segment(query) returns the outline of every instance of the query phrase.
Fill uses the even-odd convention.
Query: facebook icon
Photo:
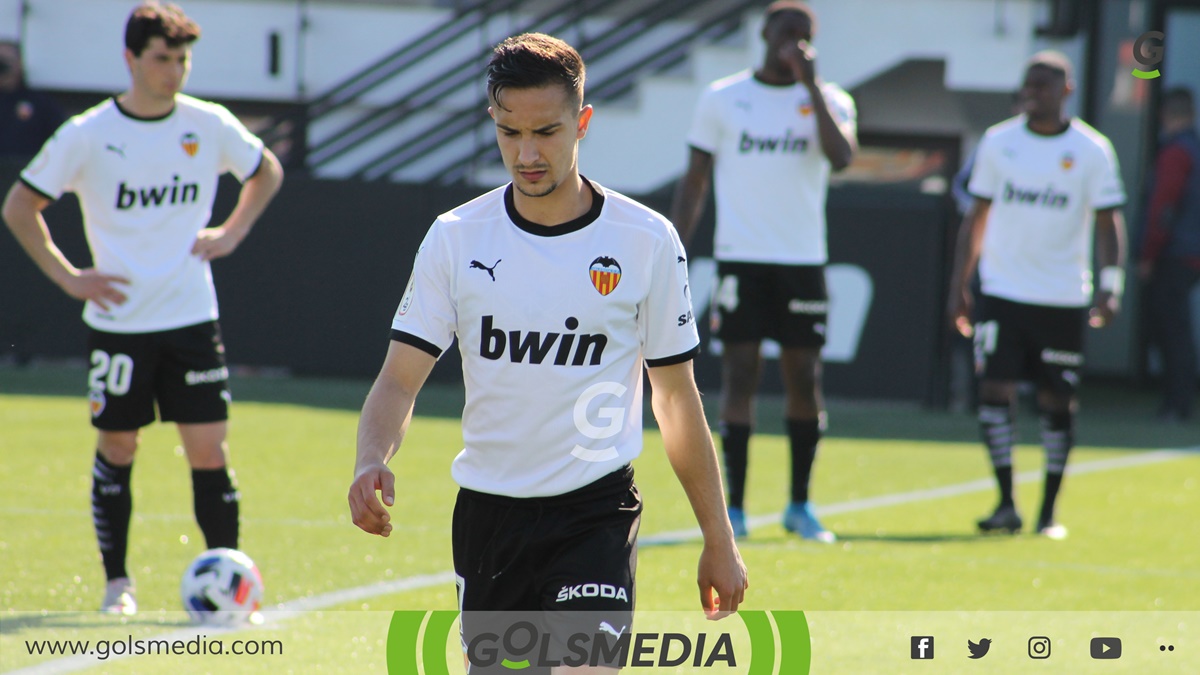
[[[911,636],[911,658],[915,660],[930,660],[934,658],[934,636]]]

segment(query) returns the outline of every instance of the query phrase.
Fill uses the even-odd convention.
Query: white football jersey
[[[979,267],[983,293],[1018,302],[1061,307],[1082,307],[1090,304],[1092,296],[1092,256],[1094,211],[1121,206],[1126,201],[1116,155],[1108,139],[1086,123],[1074,118],[1064,132],[1049,137],[1029,131],[1023,114],[990,127],[980,143],[968,190],[976,197],[991,200]]]
[[[617,193],[595,185],[592,211],[579,219],[550,228],[528,222],[515,211],[511,185],[490,192],[437,218],[418,251],[411,278],[393,321],[393,338],[439,356],[458,336],[467,398],[462,418],[464,448],[451,465],[457,484],[481,492],[518,497],[555,496],[583,487],[637,458],[642,446],[642,367],[686,362],[698,352],[699,341],[689,298],[686,261],[675,228],[663,216]]]
[[[803,85],[771,86],[756,80],[748,70],[712,83],[700,97],[688,141],[691,146],[714,155],[715,200],[717,209],[714,254],[717,260],[785,264],[824,264],[827,260],[825,204],[831,167],[820,146],[816,121],[808,91]],[[837,85],[825,83],[821,91],[836,122],[849,133],[856,134],[856,110],[852,97]]]
[[[255,172],[262,158],[262,144],[225,107],[178,94],[174,109],[163,118],[139,119],[121,108],[112,98],[65,122],[20,175],[25,185],[55,201],[65,192],[75,192],[80,202],[87,239],[97,271],[129,278],[130,284],[119,286],[129,300],[106,310],[88,301],[82,316],[88,325],[107,332],[136,333],[166,330],[217,319],[219,313],[209,264],[190,253],[198,232],[208,225],[219,176],[228,171],[243,181]]]

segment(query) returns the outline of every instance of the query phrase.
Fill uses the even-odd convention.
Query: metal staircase
[[[474,167],[498,162],[483,83],[483,70],[494,42],[505,36],[534,30],[562,36],[579,49],[588,66],[587,101],[611,102],[632,92],[638,81],[649,75],[663,73],[683,62],[697,41],[718,41],[738,31],[747,12],[763,4],[756,0],[543,0],[531,15],[518,12],[532,3],[515,0],[479,0],[459,8],[418,38],[402,45],[306,105],[302,120],[283,121],[263,136],[270,143],[294,129],[306,136],[305,164],[315,175],[372,180],[400,179],[409,181],[451,183],[467,179]],[[464,36],[477,36],[473,49],[463,50]]]

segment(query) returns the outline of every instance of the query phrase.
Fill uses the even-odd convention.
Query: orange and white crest
[[[181,146],[189,157],[193,157],[197,154],[199,147],[199,138],[195,133],[187,132],[181,138]]]
[[[591,263],[589,271],[592,284],[601,295],[607,296],[617,287],[622,273],[619,263],[611,257],[602,256],[597,258]]]

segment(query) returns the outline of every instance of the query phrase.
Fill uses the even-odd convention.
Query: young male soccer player
[[[830,173],[847,167],[856,149],[856,115],[853,99],[838,86],[820,81],[815,72],[815,51],[810,45],[817,25],[813,11],[801,1],[781,0],[767,6],[762,36],[767,46],[762,67],[715,81],[700,98],[689,137],[690,159],[677,190],[671,216],[686,244],[701,215],[712,172],[715,182],[717,212],[714,254],[718,262],[718,280],[711,310],[713,333],[724,343],[720,426],[729,492],[729,515],[738,536],[747,536],[744,502],[749,443],[754,419],[754,400],[761,369],[760,345],[764,338],[775,338],[783,348],[780,361],[786,396],[786,426],[791,448],[791,499],[782,519],[785,528],[807,539],[829,543],[836,539],[816,518],[809,501],[810,478],[820,438],[825,426],[820,354],[829,309],[823,269],[827,259],[825,203]]]
[[[426,235],[393,322],[392,340],[383,367],[365,402],[359,426],[355,476],[347,496],[355,525],[370,533],[389,536],[395,477],[385,464],[399,449],[416,396],[436,360],[457,335],[467,396],[462,422],[465,447],[453,461],[451,473],[461,487],[453,515],[453,556],[462,611],[598,612],[611,627],[629,626],[633,607],[637,535],[642,507],[630,464],[642,447],[642,371],[647,368],[666,453],[690,501],[704,536],[698,579],[702,606],[713,617],[737,610],[748,581],[724,508],[717,459],[693,378],[691,360],[698,350],[681,247],[672,225],[659,214],[578,174],[578,141],[585,136],[594,110],[582,104],[585,70],[578,52],[561,40],[537,33],[507,38],[496,47],[487,68],[489,100],[500,150],[513,182],[439,216]],[[590,597],[566,591],[593,583],[613,591]]]
[[[1073,89],[1070,61],[1057,52],[1039,52],[1028,62],[1021,91],[1025,113],[991,127],[981,141],[969,189],[976,199],[960,231],[948,305],[950,320],[964,336],[974,336],[976,368],[981,377],[979,419],[999,487],[1000,503],[993,514],[977,523],[981,531],[1019,531],[1023,523],[1014,503],[1012,456],[1017,382],[1035,380],[1046,456],[1044,496],[1035,531],[1054,540],[1064,538],[1068,531],[1055,520],[1055,505],[1074,438],[1078,386],[1083,359],[1084,323],[1102,329],[1117,313],[1124,283],[1125,230],[1119,207],[1126,201],[1115,154],[1109,140],[1084,122],[1066,117],[1063,104]],[[972,327],[969,319],[973,301],[969,283],[978,262],[982,286],[981,321]],[[1100,268],[1098,289],[1093,292],[1092,273],[1093,237],[1095,257]]]
[[[10,229],[39,268],[71,297],[86,301],[83,317],[90,329],[89,401],[93,426],[98,429],[92,493],[94,521],[108,583],[101,610],[128,615],[136,612],[134,584],[125,566],[132,503],[130,477],[140,429],[159,418],[176,423],[192,471],[195,516],[209,547],[238,547],[238,492],[227,466],[227,377],[209,261],[233,253],[278,189],[283,173],[275,157],[223,107],[180,94],[190,69],[191,46],[201,29],[176,6],[146,3],[133,10],[126,25],[124,56],[131,75],[130,89],[67,121],[25,169],[4,202],[3,215]],[[75,192],[80,200],[94,267],[78,270],[57,249],[40,213],[64,192]],[[244,181],[236,208],[222,225],[207,229],[219,176],[228,171]]]

